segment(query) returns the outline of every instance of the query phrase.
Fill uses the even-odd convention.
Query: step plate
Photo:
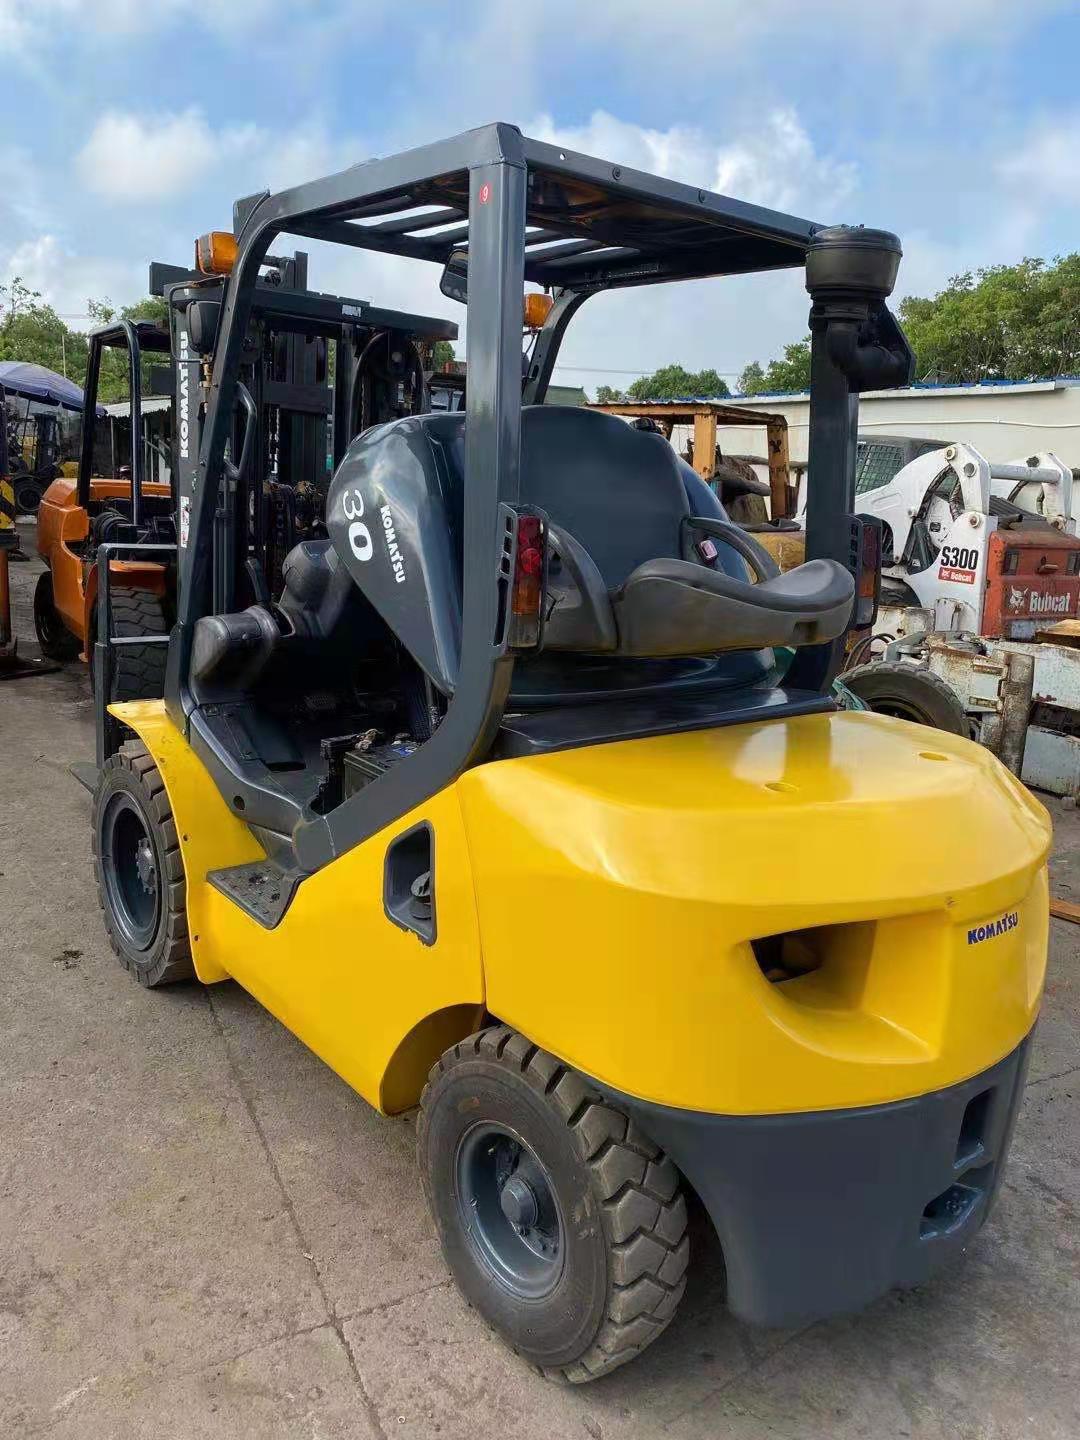
[[[268,859],[208,872],[207,879],[212,886],[243,910],[265,928],[272,929],[281,921],[303,876],[301,871],[287,870]]]

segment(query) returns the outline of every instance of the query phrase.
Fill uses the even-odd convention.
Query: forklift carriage
[[[137,740],[104,733],[94,809],[94,856],[106,926],[119,959],[143,984],[236,978],[371,1103],[389,1114],[417,1105],[420,1172],[448,1263],[465,1295],[517,1350],[548,1373],[585,1381],[630,1359],[665,1329],[682,1295],[689,1255],[685,1190],[697,1192],[723,1245],[730,1308],[742,1319],[783,1326],[860,1307],[893,1286],[916,1284],[973,1239],[1000,1180],[1042,988],[1047,936],[1047,815],[993,758],[967,741],[873,714],[839,712],[829,695],[849,625],[872,619],[876,532],[852,516],[858,391],[906,382],[912,354],[887,307],[901,248],[886,232],[808,222],[538,142],[500,124],[237,205],[211,356],[189,398],[201,435],[178,525],[178,591],[163,700],[110,707]],[[221,498],[244,483],[241,365],[260,267],[281,232],[442,264],[444,291],[468,304],[466,406],[358,427],[328,487],[326,538],[299,541],[283,561],[279,587],[252,578],[252,604],[223,606]],[[603,414],[543,404],[566,325],[588,297],[610,289],[801,266],[812,298],[809,561],[783,575],[664,440]],[[550,291],[551,305],[522,363],[522,293],[526,282]],[[799,856],[779,891],[763,853]]]

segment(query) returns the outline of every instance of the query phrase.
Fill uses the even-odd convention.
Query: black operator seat
[[[854,584],[848,571],[833,561],[815,560],[781,576],[767,553],[743,531],[727,522],[718,503],[661,436],[633,429],[617,417],[573,407],[531,406],[522,410],[520,500],[549,517],[549,574],[543,652],[627,660],[703,657],[825,642],[842,633],[850,615]],[[275,651],[328,654],[341,640],[356,657],[388,629],[445,695],[456,689],[461,637],[463,513],[465,502],[465,413],[402,418],[370,429],[354,440],[331,482],[326,504],[330,542],[304,542],[286,558],[284,593],[273,611],[257,606],[238,616],[208,617],[197,624],[192,665],[195,678],[251,685]]]
[[[545,511],[551,520],[557,569],[578,571],[563,596],[556,581],[545,637],[545,649],[598,649],[635,657],[693,655],[824,642],[844,631],[855,591],[850,573],[834,561],[811,561],[782,576],[766,552],[737,527],[709,515],[691,513],[685,467],[664,437],[632,428],[616,417],[580,408],[540,406],[522,412],[522,500]],[[757,575],[757,584],[722,567],[719,546],[734,548]],[[582,600],[598,619],[591,636],[582,624],[565,625],[571,611],[580,612]]]
[[[633,429],[617,417],[574,407],[530,406],[522,409],[520,502],[543,510],[550,520],[548,594],[543,650],[625,659],[706,656],[826,642],[844,631],[855,591],[849,571],[833,561],[815,560],[781,576],[770,556],[710,500],[711,513],[688,498],[704,488],[663,437]],[[409,417],[370,429],[354,440],[331,482],[326,505],[333,548],[366,598],[439,690],[453,692],[460,654],[462,517],[466,500],[465,413]]]

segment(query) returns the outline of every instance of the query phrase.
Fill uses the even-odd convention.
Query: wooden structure
[[[784,415],[715,402],[687,400],[687,401],[591,404],[588,408],[616,415],[657,420],[669,439],[675,425],[693,426],[694,469],[708,482],[714,475],[718,425],[764,428],[766,432],[770,493],[770,512],[773,520],[787,518],[795,511],[790,475],[787,419]]]

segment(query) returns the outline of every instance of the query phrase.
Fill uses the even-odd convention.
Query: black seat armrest
[[[826,643],[844,632],[850,619],[855,586],[850,572],[833,560],[813,560],[786,573],[751,584],[691,561],[660,559],[639,565],[612,599],[619,635],[619,654],[638,656],[688,655]]]
[[[564,529],[548,523],[549,552],[544,640],[544,648],[593,653],[611,652],[617,648],[618,636],[610,598],[601,573],[592,558],[580,543]]]
[[[710,517],[688,516],[682,521],[684,538],[683,555],[686,560],[692,558],[688,553],[688,531],[694,531],[718,539],[736,551],[750,566],[752,571],[759,581],[766,581],[779,575],[779,569],[771,555],[757,542],[752,540],[744,529],[729,522]]]

